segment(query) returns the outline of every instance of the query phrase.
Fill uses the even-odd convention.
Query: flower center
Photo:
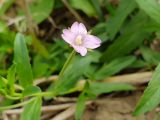
[[[82,45],[83,41],[82,40],[82,36],[80,35],[78,35],[75,40],[76,45]]]

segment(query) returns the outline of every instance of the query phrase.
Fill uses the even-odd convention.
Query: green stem
[[[52,95],[47,98],[49,98],[57,95],[56,87],[59,87],[59,82],[57,82],[61,79],[65,71],[73,59],[75,55],[75,54],[76,53],[74,49],[70,54],[68,58],[62,68],[60,72],[58,77],[58,81],[57,80],[56,84],[53,83],[49,86],[48,91],[52,91]]]
[[[35,98],[33,98],[31,99],[27,101],[26,101],[16,104],[8,106],[0,107],[0,111],[3,110],[15,108],[23,106],[35,100]]]
[[[50,92],[43,92],[39,93],[36,93],[26,97],[36,97],[34,96],[45,97],[50,96],[54,93]]]
[[[59,74],[59,77],[57,78],[61,78],[65,71],[68,66],[72,60],[75,55],[75,54],[76,53],[74,49],[70,54],[67,60],[64,65]]]
[[[11,100],[18,100],[22,98],[20,97],[16,97],[8,95],[5,95],[5,97]]]

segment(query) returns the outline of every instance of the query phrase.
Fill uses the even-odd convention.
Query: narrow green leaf
[[[26,105],[25,106],[20,118],[20,120],[40,120],[41,111],[42,99],[41,97],[37,97],[36,99],[35,97],[35,100],[31,102]]]
[[[141,9],[145,11],[148,15],[158,23],[160,23],[160,4],[158,0],[136,0],[136,1]]]
[[[22,34],[18,33],[16,36],[14,44],[14,60],[16,67],[16,68],[18,75],[19,79],[19,83],[24,87],[26,87],[30,85],[32,85],[33,81],[33,78],[31,66],[30,62],[27,48],[24,37]]]
[[[116,59],[112,61],[108,64],[106,64],[101,68],[99,68],[101,69],[97,71],[94,78],[97,80],[100,80],[104,78],[108,77],[117,73],[128,66],[132,64],[136,59],[134,56],[126,56],[128,57],[124,57]]]
[[[32,44],[36,50],[37,52],[38,53],[42,56],[46,58],[48,58],[49,54],[48,50],[46,48],[43,44],[36,36],[32,36]]]
[[[134,0],[121,0],[119,5],[113,17],[110,18],[107,24],[107,31],[110,38],[112,39],[114,38],[116,34],[119,30],[126,18],[136,7],[136,4]]]
[[[135,89],[132,85],[120,83],[103,83],[97,82],[94,82],[90,83],[90,90],[93,94],[97,95],[107,93],[118,91],[123,91],[134,90]]]
[[[159,64],[156,69],[153,75],[151,80],[150,81],[147,88],[145,89],[144,93],[141,98],[133,114],[135,115],[139,115],[144,114],[144,113],[149,111],[156,107],[160,102],[160,64]]]
[[[133,17],[131,21],[124,27],[124,31],[122,35],[121,35],[116,39],[114,43],[109,46],[104,53],[101,58],[102,61],[107,62],[108,62],[116,58],[121,57],[127,54],[128,54],[138,47],[140,45],[141,45],[144,40],[148,35],[144,30],[144,24],[145,26],[148,22],[147,16],[141,11],[138,13],[137,13],[135,17]],[[144,22],[141,22],[142,21]]]
[[[160,62],[160,53],[152,50],[150,48],[143,46],[140,48],[140,50],[142,53],[143,58],[150,64],[154,65],[158,65]]]
[[[114,16],[115,15],[115,11],[116,11],[114,4],[113,6],[112,3],[110,1],[106,0],[104,2],[105,7],[109,13],[110,16]]]
[[[9,109],[11,109],[21,107],[35,100],[35,98],[33,98],[27,101],[22,102],[15,104],[11,104],[14,102],[12,101],[11,100],[12,103],[8,104],[10,105],[7,104],[0,107],[0,111],[2,111],[3,109],[3,111]]]
[[[76,105],[75,120],[81,120],[81,118],[84,112],[85,108],[85,102],[90,98],[92,97],[90,97],[89,84],[87,80],[85,84],[85,85],[81,94],[79,95],[78,100]]]
[[[137,59],[137,60],[127,67],[132,68],[143,68],[148,66],[148,63],[145,61],[141,59]]]
[[[9,68],[8,72],[7,77],[9,87],[11,94],[13,94],[15,89],[14,88],[15,78],[16,68],[15,70],[15,65],[14,64]]]
[[[97,11],[97,15],[98,15],[101,22],[105,20],[102,12],[100,4],[98,0],[90,0],[93,5],[93,8],[94,6],[96,13]]]
[[[5,88],[7,83],[5,82],[7,81],[4,77],[0,76],[0,89],[4,89]]]
[[[153,19],[152,21],[151,21],[146,25],[145,26],[145,30],[149,32],[151,32],[160,31],[160,24],[155,22]]]
[[[86,96],[85,92],[82,92],[78,98],[77,105],[76,106],[75,119],[76,120],[81,120],[81,118],[85,109],[85,106],[86,98],[87,100],[88,96]]]

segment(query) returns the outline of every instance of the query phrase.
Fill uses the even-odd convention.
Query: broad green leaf
[[[22,94],[24,98],[26,96],[31,96],[37,93],[40,93],[41,91],[41,89],[37,86],[30,86],[26,88],[25,88]]]
[[[104,53],[101,58],[102,61],[108,62],[116,58],[121,57],[128,54],[141,45],[144,40],[144,38],[148,37],[148,34],[143,30],[144,25],[148,23],[148,18],[144,13],[140,11],[135,17],[133,17],[131,21],[124,27],[124,31],[122,35],[121,35],[116,39],[114,43],[109,46]]]
[[[98,80],[100,80],[104,78],[108,77],[117,73],[128,66],[132,64],[136,59],[134,56],[126,56],[128,57],[124,57],[116,59],[107,64],[106,64],[99,69],[96,73],[94,78]]]
[[[74,7],[76,9],[77,9],[81,10],[89,16],[97,15],[96,14],[96,12],[94,8],[90,2],[89,0],[69,0],[69,2],[73,8]]]
[[[40,120],[41,111],[42,99],[41,97],[36,97],[35,100],[26,105],[25,106],[20,118],[20,120]]]
[[[143,58],[150,64],[152,65],[156,65],[160,63],[160,53],[152,50],[150,48],[143,46],[140,48],[140,50],[142,53]]]
[[[107,93],[118,91],[123,91],[134,90],[135,89],[132,85],[120,83],[103,83],[97,82],[94,82],[90,83],[90,90],[93,94],[97,95]]]
[[[15,89],[14,88],[15,78],[16,80],[15,75],[16,71],[14,63],[9,69],[8,71],[7,78],[9,87],[11,94],[13,94]]]
[[[52,11],[54,5],[54,1],[56,0],[34,0],[31,5],[31,2],[29,6],[30,6],[30,11],[33,18],[36,22],[36,23],[40,23],[48,17]]]
[[[134,115],[139,115],[144,114],[144,113],[149,111],[156,107],[160,102],[160,64],[159,64],[156,69],[152,77],[152,78],[149,83],[147,88],[145,89],[144,93],[141,98],[134,112]]]
[[[147,14],[158,23],[160,23],[160,5],[159,0],[136,0],[136,1],[141,9],[145,11],[146,13]]]
[[[14,44],[14,60],[16,67],[17,72],[19,79],[20,86],[21,84],[24,88],[25,87],[32,85],[33,81],[33,78],[31,66],[30,62],[27,48],[24,37],[22,34],[18,33],[16,36]]]
[[[110,38],[113,39],[118,31],[120,30],[120,28],[127,17],[136,7],[136,4],[134,0],[121,0],[119,5],[114,15],[115,16],[112,16],[109,20],[107,24],[107,31]]]

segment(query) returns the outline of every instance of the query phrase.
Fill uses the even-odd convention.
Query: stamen
[[[82,45],[83,41],[82,40],[82,36],[80,35],[79,34],[76,38],[75,43],[78,45]]]

